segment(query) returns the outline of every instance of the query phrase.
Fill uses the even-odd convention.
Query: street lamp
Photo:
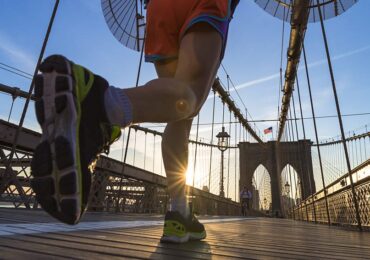
[[[288,196],[286,197],[289,197],[290,189],[290,185],[287,181],[285,185],[284,186],[286,195]]]
[[[225,197],[224,190],[223,175],[224,177],[224,152],[228,149],[228,145],[229,139],[230,137],[228,133],[226,132],[224,127],[222,127],[222,131],[217,134],[216,136],[218,139],[218,148],[221,152],[221,163],[220,190],[220,195],[221,197]]]

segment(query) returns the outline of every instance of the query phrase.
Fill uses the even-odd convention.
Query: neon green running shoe
[[[190,216],[189,218],[185,218],[177,211],[168,211],[165,216],[164,226],[163,230],[163,234],[161,238],[161,242],[176,243],[184,243],[190,240],[201,240],[206,238],[206,232],[203,225],[197,220],[195,216]]]
[[[40,72],[35,81],[35,107],[37,119],[42,129],[42,140],[35,150],[31,166],[31,172],[33,176],[31,187],[36,194],[36,198],[46,212],[61,221],[68,224],[77,224],[87,208],[92,178],[92,166],[100,153],[109,151],[109,145],[119,138],[121,132],[119,128],[109,124],[105,110],[104,101],[104,93],[108,86],[107,81],[101,77],[59,55],[54,55],[45,59],[39,68]]]

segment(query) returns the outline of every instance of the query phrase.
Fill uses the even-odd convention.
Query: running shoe
[[[42,130],[42,136],[40,144],[36,147],[31,164],[31,173],[34,177],[31,181],[31,187],[36,194],[36,198],[44,210],[57,219],[68,224],[77,224],[82,216],[87,206],[88,202],[92,178],[93,165],[100,153],[109,151],[109,145],[120,137],[120,128],[109,124],[104,107],[104,92],[108,86],[107,81],[101,77],[59,55],[54,55],[45,59],[38,69],[42,72],[35,79],[35,94],[36,100],[35,104],[36,116]]]
[[[189,234],[189,240],[201,240],[206,238],[206,232],[203,224],[200,223],[197,218],[193,215],[188,219],[188,221],[187,230]]]
[[[165,216],[165,218],[162,239],[161,237],[161,242],[178,243],[184,243],[190,240],[201,240],[206,238],[206,232],[203,225],[198,221],[194,215],[193,215],[188,218],[183,217],[178,211],[168,211]]]

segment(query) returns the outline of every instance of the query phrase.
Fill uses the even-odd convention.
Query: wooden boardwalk
[[[0,259],[117,259],[128,258],[145,259],[149,258],[158,259],[222,259],[226,258],[261,259],[370,259],[370,233],[345,230],[340,228],[282,219],[256,218],[205,217],[201,218],[205,224],[208,234],[207,239],[201,242],[191,242],[181,245],[159,243],[162,229],[162,216],[127,215],[102,213],[88,213],[80,224],[76,226],[70,226],[57,223],[41,211],[6,209],[0,207]]]

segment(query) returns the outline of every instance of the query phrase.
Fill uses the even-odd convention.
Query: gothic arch
[[[252,189],[253,197],[253,203],[252,205],[254,209],[270,210],[270,206],[272,201],[272,197],[271,195],[272,191],[271,186],[271,175],[269,171],[267,169],[264,164],[263,165],[262,163],[258,165],[254,171],[253,176],[253,191]]]
[[[281,189],[281,181],[280,174],[283,168],[289,163],[296,171],[301,181],[301,191],[302,199],[304,199],[315,192],[315,187],[313,175],[311,152],[311,148],[312,142],[309,140],[300,140],[296,142],[278,142],[272,141],[268,142],[263,145],[257,143],[243,142],[239,144],[240,154],[240,173],[239,188],[241,189],[245,186],[251,189],[252,187],[251,181],[255,170],[261,164],[266,168],[270,176],[271,183],[272,207],[274,214],[281,215],[281,203],[280,199]]]
[[[302,179],[299,173],[294,166],[293,166],[289,163],[287,163],[282,169],[280,173],[280,176],[286,180],[282,181],[282,186],[287,181],[292,188],[293,190],[293,192],[299,192],[299,196],[301,199],[302,193],[302,189],[301,185]],[[296,199],[297,195],[294,193],[289,195],[291,196],[291,197],[295,199]],[[284,172],[285,174],[289,174],[290,176],[285,177],[283,176]],[[292,169],[291,172],[289,172],[289,167],[293,168]],[[283,171],[286,169],[287,173]]]

